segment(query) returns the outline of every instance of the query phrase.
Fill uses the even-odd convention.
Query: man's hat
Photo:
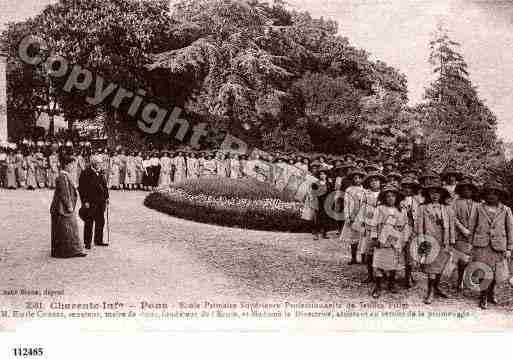
[[[94,215],[93,211],[91,207],[87,208],[83,206],[79,209],[79,211],[78,213],[80,218],[85,222],[93,219]]]

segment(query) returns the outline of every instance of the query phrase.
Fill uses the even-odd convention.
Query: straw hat
[[[506,199],[509,195],[508,191],[505,189],[503,185],[498,182],[493,180],[489,180],[482,186],[481,191],[481,196],[485,196],[487,194],[491,192],[497,192],[499,195],[502,202]]]
[[[367,163],[368,162],[364,159],[359,157],[360,158],[356,158],[355,161],[357,164],[361,162],[362,163],[363,163],[362,167],[364,167]]]
[[[462,173],[454,167],[450,165],[443,170],[443,171],[440,176],[443,181],[447,181],[445,180],[450,176],[455,176],[457,180],[460,180],[462,176]]]
[[[471,187],[472,192],[475,193],[479,192],[479,189],[470,176],[462,176],[462,177],[455,187],[455,193],[461,196],[461,192],[464,187]]]
[[[371,171],[373,172],[369,172],[365,177],[363,181],[364,186],[367,187],[370,181],[375,178],[379,179],[381,182],[381,183],[385,182],[386,179],[385,176],[378,171]]]
[[[355,168],[355,165],[347,162],[344,162],[344,163],[336,167],[337,170],[342,170],[346,171],[351,170]]]
[[[413,188],[418,189],[420,188],[420,184],[416,177],[412,176],[404,176],[401,181],[401,186],[405,187],[408,186],[415,187]]]
[[[364,178],[368,174],[362,169],[358,168],[354,168],[348,173],[347,177],[351,179],[353,179],[354,176],[359,175]]]
[[[343,157],[343,158],[346,162],[349,161],[350,158],[353,162],[356,158],[355,155],[351,154],[345,154]]]
[[[394,167],[396,167],[396,165],[395,161],[392,160],[392,159],[388,159],[383,162],[383,166],[390,165]]]
[[[420,173],[420,170],[417,168],[412,167],[408,167],[403,169],[402,174],[403,176],[414,177],[418,177]]]
[[[439,174],[432,170],[428,170],[422,174],[419,178],[419,181],[422,183],[428,180],[437,179],[441,178],[440,177]]]
[[[383,187],[378,196],[378,202],[383,203],[384,203],[385,199],[386,193],[391,192],[395,193],[397,197],[396,202],[397,204],[401,202],[402,201],[404,196],[398,187],[394,185],[390,184],[388,184]]]
[[[378,172],[382,169],[376,164],[374,163],[368,163],[364,166],[364,170],[368,172]]]
[[[437,178],[431,178],[427,180],[426,181],[422,189],[422,195],[426,198],[430,197],[428,192],[431,190],[437,190],[441,193],[441,197],[442,197],[440,202],[442,203],[451,196],[449,192],[446,188],[443,187],[441,180],[438,176]]]
[[[402,175],[398,172],[391,172],[387,174],[386,177],[387,180],[395,179],[399,182],[401,182],[402,178]]]

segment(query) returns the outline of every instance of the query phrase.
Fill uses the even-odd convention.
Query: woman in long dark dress
[[[51,216],[51,256],[58,258],[85,257],[86,255],[79,237],[78,225],[75,211],[77,200],[77,190],[72,179],[69,171],[70,167],[74,160],[71,156],[64,156],[60,161],[62,168],[56,180],[56,187],[50,210]]]

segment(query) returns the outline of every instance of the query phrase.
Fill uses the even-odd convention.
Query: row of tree
[[[11,133],[22,134],[33,126],[39,113],[45,111],[53,115],[61,110],[69,124],[99,115],[104,116],[111,140],[169,142],[166,136],[138,137],[135,122],[124,116],[126,108],[89,107],[83,98],[90,94],[83,91],[65,92],[61,83],[46,75],[45,69],[26,65],[17,58],[17,45],[26,34],[37,34],[47,41],[52,51],[123,87],[134,90],[144,89],[151,100],[169,108],[182,107],[191,122],[208,122],[211,134],[203,146],[217,146],[226,131],[263,150],[311,151],[337,154],[351,152],[369,157],[391,155],[399,158],[411,152],[412,133],[416,128],[425,134],[427,160],[438,169],[455,159],[469,170],[486,167],[485,163],[497,155],[496,118],[480,99],[469,78],[465,61],[457,50],[458,44],[450,40],[446,32],[440,28],[431,45],[431,61],[437,78],[426,90],[426,102],[413,108],[407,106],[407,80],[402,73],[380,61],[371,61],[366,51],[352,46],[347,38],[339,34],[336,21],[312,18],[309,13],[291,10],[280,0],[271,3],[255,0],[181,0],[170,9],[168,0],[61,0],[32,19],[10,24],[2,37],[9,51],[8,92]]]

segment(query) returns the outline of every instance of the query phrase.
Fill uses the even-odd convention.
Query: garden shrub
[[[253,179],[204,178],[188,180],[173,185],[168,188],[154,192],[147,196],[144,203],[147,207],[181,218],[198,222],[225,226],[259,230],[298,232],[310,232],[310,224],[300,218],[302,203],[295,201],[292,195],[280,191],[269,184],[260,182]]]

